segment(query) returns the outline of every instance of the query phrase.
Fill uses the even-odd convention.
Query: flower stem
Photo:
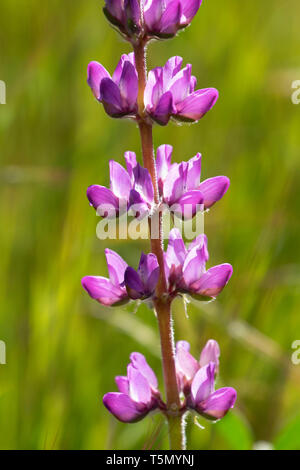
[[[160,277],[157,285],[156,294],[154,305],[157,316],[160,336],[163,370],[167,407],[166,414],[168,423],[170,446],[172,450],[176,449],[180,450],[184,448],[184,429],[182,422],[181,406],[176,376],[174,348],[174,343],[171,308],[171,300],[168,299],[164,263],[162,216],[160,212],[158,218],[155,217],[149,218],[150,235],[151,243],[151,251],[156,255],[160,268]],[[146,44],[142,39],[139,43],[134,45],[135,60],[138,77],[139,88],[138,91],[138,122],[141,138],[144,167],[148,169],[153,183],[155,204],[159,205],[159,193],[156,170],[153,146],[152,122],[148,120],[144,107],[144,94],[146,83]],[[158,223],[158,227],[152,226]],[[157,235],[153,237],[153,233]]]

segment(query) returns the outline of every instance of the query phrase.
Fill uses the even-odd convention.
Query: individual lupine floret
[[[117,217],[128,210],[135,204],[138,204],[138,209],[134,213],[140,217],[151,212],[154,202],[154,192],[150,174],[147,170],[142,167],[137,163],[135,153],[126,151],[125,156],[127,171],[118,163],[112,160],[109,162],[110,172],[110,188],[98,185],[93,185],[88,188],[87,192],[87,196],[90,203],[97,211],[99,216],[106,217]]]
[[[149,413],[159,408],[164,410],[166,405],[162,402],[158,386],[157,379],[153,371],[142,354],[136,352],[131,354],[130,358],[131,362],[127,368],[127,376],[117,376],[115,380],[120,392],[115,392],[107,393],[103,398],[103,402],[107,409],[111,413],[119,420],[126,423],[131,423],[136,422],[142,419]]]
[[[151,253],[147,255],[142,253],[137,273],[133,268],[132,268],[114,251],[107,249],[105,251],[109,275],[109,278],[98,276],[87,276],[82,279],[82,285],[91,297],[103,305],[108,306],[116,306],[125,304],[130,300],[143,300],[150,299],[154,294],[159,275],[159,267],[156,256]]]
[[[139,37],[142,30],[142,22],[140,4],[139,0],[105,0],[105,6],[103,9],[104,13],[107,18],[113,25],[118,27],[121,33],[126,37]]]
[[[115,118],[126,117],[135,117],[137,110],[138,78],[135,64],[134,53],[122,55],[120,60],[114,72],[112,77],[102,64],[93,60],[88,66],[88,77],[87,81],[96,99],[102,103],[108,115]]]
[[[174,296],[178,293],[187,294],[198,300],[209,300],[214,298],[219,295],[228,282],[232,274],[232,266],[227,263],[218,265],[206,270],[206,263],[209,257],[207,246],[207,237],[203,234],[199,235],[186,249],[184,242],[178,229],[174,228],[169,235],[169,242],[167,250],[165,254],[165,270],[168,283],[169,293]]]
[[[200,7],[202,0],[146,0],[144,7],[144,20],[146,33],[150,36],[158,37],[162,39],[175,36],[178,30],[182,29],[189,25]]]
[[[177,378],[180,389],[185,395],[187,408],[198,413],[206,418],[214,421],[223,418],[234,405],[236,400],[236,390],[230,387],[226,387],[215,390],[215,378],[219,365],[219,360],[220,350],[217,342],[210,340],[206,345],[201,354],[199,363],[189,352],[190,346],[188,342],[184,341],[178,342],[176,346],[176,368]]]
[[[187,162],[175,163],[171,163],[173,147],[169,145],[161,145],[157,150],[156,165],[159,191],[163,201],[169,206],[178,205],[177,212],[184,214],[186,220],[191,216],[194,216],[199,206],[203,205],[203,209],[208,209],[216,202],[222,198],[227,191],[230,185],[230,180],[225,176],[220,176],[209,178],[200,183],[201,173],[201,165],[202,157],[199,153]]]
[[[146,110],[153,120],[162,125],[166,125],[169,121],[171,117],[177,121],[196,122],[206,114],[214,105],[218,97],[218,91],[214,88],[209,88],[201,89],[194,91],[197,81],[195,77],[191,75],[192,66],[188,63],[182,70],[181,67],[183,59],[177,55],[168,60],[164,66],[155,68],[149,72],[144,97],[145,106]]]
[[[210,339],[207,342],[201,353],[199,361],[196,360],[190,353],[190,344],[186,341],[178,341],[176,345],[176,371],[178,382],[179,387],[182,392],[185,388],[190,386],[191,382],[193,378],[200,368],[205,366],[211,362],[215,363],[215,369],[217,374],[219,371],[219,365],[220,349],[218,343],[214,340]]]

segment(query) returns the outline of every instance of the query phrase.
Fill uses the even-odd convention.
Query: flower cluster
[[[229,188],[230,182],[226,176],[211,177],[200,183],[202,157],[199,153],[187,162],[171,163],[173,147],[169,145],[162,145],[157,149],[156,164],[156,169],[160,199],[170,210],[186,220],[194,217],[198,210],[209,208],[222,198]],[[87,196],[91,205],[98,211],[98,215],[105,216],[118,216],[123,212],[134,208],[134,213],[142,217],[151,214],[155,205],[154,200],[154,190],[149,172],[138,163],[134,152],[125,152],[125,158],[127,171],[118,163],[110,160],[110,189],[103,186],[95,185],[90,186],[87,191]]]
[[[218,296],[228,282],[232,274],[232,266],[227,263],[218,265],[206,270],[206,263],[209,258],[207,247],[207,237],[203,234],[199,235],[187,249],[178,229],[172,229],[169,235],[168,247],[164,255],[165,271],[168,287],[168,292],[171,298],[181,294],[188,294],[197,300],[208,301]],[[105,253],[108,267],[109,278],[98,276],[87,276],[82,279],[82,285],[92,298],[106,306],[120,306],[131,300],[149,300],[154,296],[160,270],[156,256],[151,253],[147,255],[142,253],[137,272],[131,267],[114,251],[106,249]]]
[[[145,0],[143,7],[143,16],[139,0],[105,0],[104,12],[107,18],[113,25],[118,27],[123,36],[134,39],[142,37],[149,38],[154,37],[162,39],[174,37],[178,31],[188,26],[196,14],[201,4],[202,0],[166,0],[162,2],[161,0]]]
[[[236,399],[236,391],[230,387],[226,387],[215,390],[215,380],[218,373],[220,351],[218,343],[210,339],[202,350],[199,362],[189,353],[190,345],[185,341],[179,341],[176,346],[176,374],[180,392],[182,396],[180,413],[184,414],[187,410],[213,421],[221,419],[234,406]],[[127,376],[117,376],[115,380],[119,391],[108,393],[103,397],[103,402],[107,409],[120,421],[130,423],[139,421],[149,413],[159,410],[165,414],[166,406],[158,389],[158,382],[155,374],[148,364],[144,356],[139,353],[132,353],[130,357],[131,361],[127,369]]]
[[[208,88],[195,90],[197,80],[191,73],[192,66],[188,64],[181,70],[183,58],[176,56],[169,59],[163,67],[157,67],[149,72],[144,95],[144,100],[146,111],[151,119],[161,125],[166,125],[171,118],[180,122],[196,122],[204,116],[214,105],[218,98],[218,91],[214,88]],[[134,53],[122,56],[112,76],[100,63],[93,61],[88,65],[88,76],[87,81],[96,99],[102,103],[108,115],[115,118],[125,117],[136,119],[137,115],[138,76],[136,71]]]

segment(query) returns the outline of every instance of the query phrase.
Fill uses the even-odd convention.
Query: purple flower
[[[136,422],[142,419],[150,412],[158,408],[164,409],[166,407],[161,400],[156,376],[143,355],[139,353],[132,353],[130,357],[131,362],[127,368],[127,376],[117,376],[115,380],[120,392],[115,392],[107,393],[103,398],[103,402],[107,409],[111,413],[119,420],[123,422],[130,423]]]
[[[176,346],[176,370],[180,389],[186,397],[186,404],[189,409],[195,411],[210,420],[217,420],[223,418],[229,410],[234,406],[237,395],[235,389],[228,387],[217,389],[215,392],[215,377],[219,364],[219,357],[220,353],[218,343],[210,339],[201,354],[199,363],[189,352],[190,346],[188,342],[184,341],[178,342]]]
[[[182,57],[176,56],[169,59],[163,67],[157,67],[149,72],[144,97],[145,106],[147,111],[151,118],[161,125],[166,125],[171,117],[178,121],[195,122],[204,116],[213,106],[217,100],[218,96],[218,91],[214,88],[210,88],[200,89],[195,91],[196,78],[190,74],[192,66],[188,64],[181,70],[182,61]]]
[[[133,117],[137,111],[138,80],[134,58],[134,54],[123,54],[112,77],[100,63],[93,61],[88,66],[88,77],[87,81],[96,99],[102,103],[108,115],[115,118],[125,117]]]
[[[184,28],[189,25],[193,18],[196,14],[201,4],[202,0],[146,0],[144,7],[144,17],[146,32],[151,36],[155,36],[161,38],[168,38],[176,35],[177,31]]]
[[[157,172],[159,191],[163,201],[170,206],[179,206],[174,208],[177,214],[184,214],[186,220],[187,219],[194,216],[197,210],[201,209],[200,205],[203,205],[202,209],[208,209],[216,202],[221,199],[228,189],[231,181],[225,176],[219,176],[207,179],[200,184],[201,170],[201,163],[202,157],[199,153],[187,162],[175,163],[171,164],[171,160],[173,148],[169,145],[161,145],[157,150],[156,166]]]
[[[138,299],[145,300],[153,296],[159,276],[159,266],[155,255],[151,253],[147,255],[142,253],[137,273],[133,268],[129,267],[125,261],[114,251],[107,249],[105,251],[109,275],[109,279],[99,276],[87,276],[82,279],[82,284],[84,288],[92,298],[96,300],[103,305],[108,306],[116,306],[125,304],[131,299],[136,300]]]
[[[219,365],[220,349],[218,343],[214,340],[210,339],[206,344],[201,353],[199,361],[196,360],[190,353],[190,344],[186,341],[181,341],[177,342],[176,347],[176,370],[179,387],[181,391],[189,387],[193,378],[200,368],[205,366],[211,362],[215,364],[215,370],[217,375],[219,369]]]
[[[93,185],[88,188],[87,192],[87,196],[90,203],[97,211],[99,216],[106,217],[117,217],[122,213],[127,211],[137,203],[135,214],[140,217],[150,212],[154,203],[154,191],[150,175],[148,171],[140,166],[136,160],[136,156],[134,152],[126,152],[125,156],[127,171],[118,163],[112,160],[109,162],[110,170],[110,188],[98,185]]]
[[[103,9],[104,13],[107,18],[113,25],[118,27],[120,31],[123,35],[131,37],[140,35],[142,22],[141,21],[141,13],[139,0],[105,0],[105,6]]]
[[[232,274],[232,266],[227,263],[215,266],[207,270],[205,266],[209,257],[207,249],[207,237],[203,234],[200,235],[190,244],[188,250],[186,247],[178,229],[172,229],[169,235],[169,242],[167,250],[165,254],[165,270],[169,286],[169,292],[176,296],[176,292],[186,293],[198,300],[207,300],[217,297],[228,282]]]

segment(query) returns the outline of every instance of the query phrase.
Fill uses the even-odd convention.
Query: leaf
[[[226,417],[219,421],[216,425],[216,430],[228,443],[233,450],[248,450],[252,449],[254,441],[252,431],[248,423],[243,415],[239,412],[235,411],[236,412],[229,412]]]
[[[300,450],[300,413],[295,418],[289,421],[280,431],[276,437],[274,441],[274,446],[276,450]]]

